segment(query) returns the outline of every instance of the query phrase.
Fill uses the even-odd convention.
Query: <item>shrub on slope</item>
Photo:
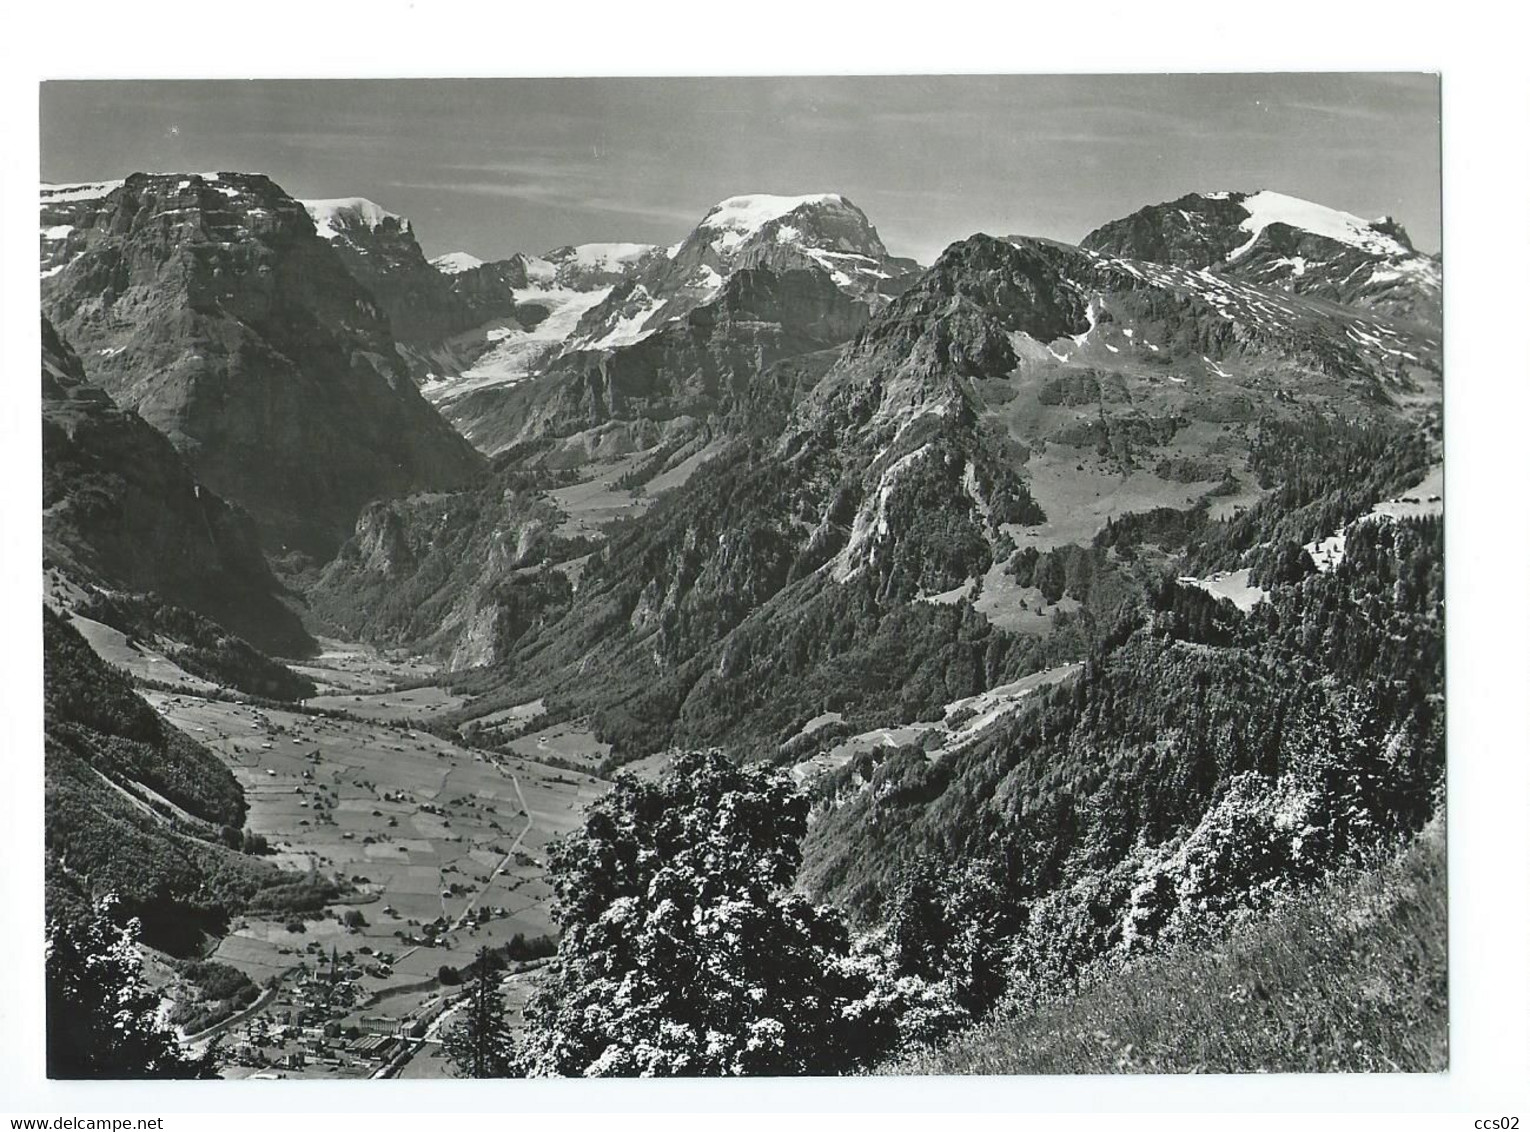
[[[1073,998],[1021,1014],[1004,1012],[939,1047],[908,1054],[884,1065],[880,1072],[899,1074],[1032,1074],[1142,1072],[1442,1072],[1448,1065],[1446,858],[1443,823],[1436,818],[1399,858],[1372,872],[1342,876],[1293,900],[1269,916],[1243,921],[1214,949],[1191,943],[1112,971]]]

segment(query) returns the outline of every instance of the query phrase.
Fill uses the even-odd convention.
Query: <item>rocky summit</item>
[[[1197,270],[1206,269],[1253,284],[1350,305],[1438,327],[1442,276],[1439,259],[1415,251],[1404,229],[1389,216],[1369,221],[1341,211],[1274,191],[1193,193],[1171,202],[1151,206],[1090,232],[1081,243],[1086,248],[1114,255]]]
[[[83,358],[94,380],[122,407],[135,410],[176,445],[201,482],[251,512],[269,545],[327,559],[368,501],[417,489],[460,486],[480,467],[480,457],[421,399],[401,357],[383,304],[351,275],[331,241],[319,235],[307,209],[264,176],[249,174],[132,175],[119,183],[43,188],[42,309]]]
[[[756,267],[779,273],[797,270],[822,272],[842,291],[872,310],[905,287],[916,265],[912,261],[890,257],[877,232],[863,212],[840,194],[825,193],[802,196],[743,195],[724,200],[709,210],[687,239],[645,263],[643,268],[582,319],[571,341],[572,348],[613,348],[640,340],[716,297],[731,273]]]
[[[352,276],[375,298],[386,314],[393,334],[406,356],[423,371],[430,366],[433,354],[450,354],[450,339],[494,319],[509,319],[515,312],[514,294],[506,287],[462,286],[427,261],[416,239],[412,223],[363,197],[302,201],[313,220],[317,234],[329,242]]]

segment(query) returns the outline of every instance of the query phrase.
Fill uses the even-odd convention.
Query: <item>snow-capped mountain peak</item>
[[[727,247],[737,246],[769,224],[807,205],[824,204],[844,207],[847,203],[842,195],[830,193],[789,196],[766,194],[746,194],[728,198],[714,206],[703,218],[698,227],[722,234],[721,242]]]
[[[361,226],[376,231],[392,219],[402,230],[409,231],[411,222],[364,197],[349,197],[301,201],[314,223],[317,235],[331,241],[341,236],[343,228]]]
[[[1438,259],[1415,250],[1403,228],[1388,216],[1372,220],[1271,189],[1252,192],[1191,193],[1173,201],[1152,205],[1088,233],[1080,246],[1119,257],[1217,273],[1266,287],[1365,307],[1408,320],[1438,325],[1442,270]]]
[[[582,320],[574,341],[581,348],[609,349],[631,344],[718,297],[732,274],[745,269],[766,269],[778,272],[804,270],[824,273],[839,290],[874,309],[902,288],[897,284],[916,267],[912,262],[891,258],[871,222],[849,199],[835,192],[798,195],[747,194],[730,197],[709,208],[688,238],[662,252],[651,252],[624,287]]]
[[[791,196],[752,193],[728,198],[709,209],[691,236],[673,251],[672,260],[688,245],[700,245],[726,261],[740,256],[759,244],[793,245],[805,250],[880,258],[887,256],[886,248],[863,212],[844,196],[835,192]]]
[[[1371,223],[1355,215],[1285,194],[1268,190],[1262,190],[1241,198],[1240,204],[1248,214],[1239,227],[1249,234],[1247,242],[1228,253],[1228,261],[1235,260],[1252,246],[1267,227],[1278,223],[1349,245],[1378,256],[1401,257],[1415,254],[1412,248],[1387,231],[1395,227],[1388,216]]]
[[[466,252],[454,251],[433,258],[429,261],[431,265],[444,274],[452,275],[461,273],[483,265],[485,261]]]

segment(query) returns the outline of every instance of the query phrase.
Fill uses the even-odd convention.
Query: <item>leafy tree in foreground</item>
[[[808,801],[783,777],[738,769],[718,752],[680,754],[658,783],[621,775],[614,789],[591,808],[585,827],[554,850],[552,870],[563,932],[557,958],[527,1010],[525,1069],[533,1075],[644,1075],[648,1076],[840,1073],[877,1058],[895,1038],[896,1026],[870,959],[852,955],[849,932],[837,913],[789,890],[800,864]]]
[[[462,1019],[443,1033],[443,1045],[448,1058],[460,1076],[473,1078],[496,1078],[516,1075],[513,1053],[513,1044],[505,1018],[505,1005],[499,987],[501,969],[485,947],[480,949],[477,959],[471,967],[472,979]]]
[[[889,939],[894,967],[900,974],[916,976],[932,983],[944,983],[953,1002],[972,1017],[981,1015],[1002,996],[1006,983],[1004,938],[1016,930],[1022,903],[1004,888],[1004,865],[990,858],[974,858],[961,867],[950,866],[929,855],[916,861],[905,872],[889,918]]]
[[[138,945],[139,923],[135,918],[120,926],[112,917],[116,901],[109,895],[96,903],[89,914],[73,921],[54,920],[49,923],[46,957],[47,1065],[49,1077],[70,1079],[215,1078],[214,1046],[198,1058],[182,1051],[174,1032],[158,1022],[159,998],[145,983]]]

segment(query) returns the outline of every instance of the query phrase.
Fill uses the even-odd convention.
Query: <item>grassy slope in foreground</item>
[[[1446,859],[1443,825],[1437,818],[1399,859],[1371,873],[1333,883],[1295,901],[1279,915],[1246,924],[1211,951],[1154,955],[1113,974],[1075,998],[1023,1017],[994,1019],[956,1037],[942,1048],[905,1055],[880,1069],[892,1074],[1033,1074],[1213,1072],[1441,1072],[1448,1067]]]

